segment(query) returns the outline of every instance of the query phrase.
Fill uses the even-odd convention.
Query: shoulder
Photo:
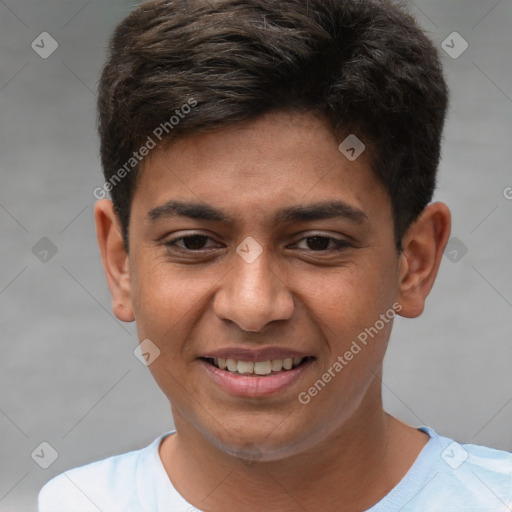
[[[500,479],[509,484],[509,489],[512,494],[512,453],[505,451],[485,446],[467,443],[462,445],[451,439],[443,438],[446,442],[441,453],[441,457],[450,472],[457,474],[459,469],[483,475],[487,475],[494,478]]]
[[[147,447],[122,454],[113,456],[68,470],[56,476],[46,483],[39,492],[38,501],[38,512],[96,512],[101,509],[111,512],[130,510],[130,504],[136,501],[135,497],[138,490],[137,476],[139,472],[149,468],[142,467],[151,459],[151,454],[160,439],[160,437]]]
[[[465,471],[471,471],[474,475],[479,475],[483,478],[489,478],[488,482],[493,482],[508,492],[508,501],[512,500],[512,453],[506,451],[484,446],[471,444],[460,444],[454,443],[454,446],[460,446],[462,450],[467,453],[467,459],[462,463],[467,465]],[[461,455],[464,460],[466,456],[463,451]]]
[[[468,510],[485,510],[502,510],[504,505],[508,506],[512,505],[512,453],[484,446],[466,443],[462,444],[446,437],[438,436],[438,448],[435,466],[437,472],[430,483],[430,499],[440,502],[440,510],[443,510],[441,500],[449,498],[451,503],[457,503],[466,504]]]

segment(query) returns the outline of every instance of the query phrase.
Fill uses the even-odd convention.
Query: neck
[[[215,512],[232,509],[234,503],[239,512],[248,512],[256,510],[277,511],[285,510],[289,511],[320,510],[324,512],[352,512],[366,510],[379,501],[402,479],[428,440],[428,435],[406,425],[387,414],[382,408],[379,392],[378,401],[381,407],[375,407],[375,401],[367,408],[364,403],[348,421],[309,450],[287,458],[265,462],[249,462],[233,457],[214,446],[190,424],[175,414],[177,434],[167,437],[161,445],[160,455],[168,475],[177,491],[188,501],[199,509]]]

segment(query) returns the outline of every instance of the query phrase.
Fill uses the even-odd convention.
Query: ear
[[[403,306],[399,313],[403,317],[412,318],[420,316],[424,309],[426,299],[432,288],[440,266],[441,260],[451,232],[451,213],[445,204],[438,202],[427,206],[406,233],[402,242],[403,251],[400,256],[399,303]]]
[[[112,311],[118,319],[125,322],[130,322],[135,319],[131,300],[131,286],[129,266],[129,256],[125,249],[120,224],[111,201],[107,199],[102,199],[96,203],[94,211],[97,237],[105,273],[112,298]]]

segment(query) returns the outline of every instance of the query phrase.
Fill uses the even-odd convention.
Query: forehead
[[[214,207],[204,214],[219,221],[231,222],[238,216],[256,216],[278,222],[300,217],[299,206],[323,204],[335,209],[345,208],[345,213],[354,219],[369,214],[388,215],[390,206],[386,192],[371,170],[365,153],[352,161],[338,148],[341,142],[323,119],[309,114],[272,113],[251,122],[205,134],[193,135],[174,141],[166,148],[154,150],[146,159],[138,179],[133,206],[154,220],[173,209],[168,206],[185,206],[177,203],[194,204],[197,214],[198,206]],[[181,208],[174,208],[174,212],[179,212]]]

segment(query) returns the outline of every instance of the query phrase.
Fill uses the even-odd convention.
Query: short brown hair
[[[397,249],[406,230],[432,198],[440,155],[440,144],[448,100],[448,93],[437,50],[404,7],[388,0],[155,0],[144,3],[126,17],[115,30],[100,81],[98,105],[102,164],[106,181],[112,180],[158,127],[166,127],[158,144],[166,144],[176,138],[254,119],[271,111],[285,109],[316,112],[328,119],[335,134],[354,133],[369,144],[372,170],[388,191],[393,209]],[[133,161],[133,172],[127,172],[109,188],[116,211],[121,223],[127,248],[131,201],[140,165]],[[196,102],[186,115],[179,109],[192,102]],[[170,119],[181,112],[178,123],[171,123]]]

